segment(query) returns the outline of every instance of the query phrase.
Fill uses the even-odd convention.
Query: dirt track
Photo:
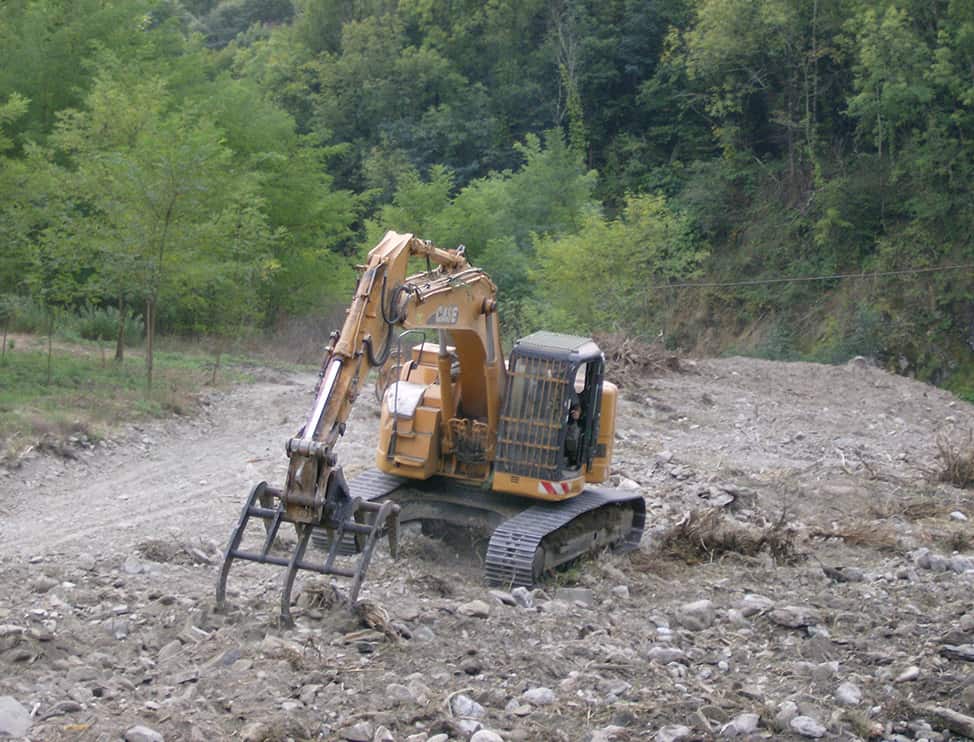
[[[305,580],[297,631],[281,633],[274,625],[280,573],[256,566],[235,567],[230,580],[235,609],[225,617],[211,613],[216,560],[250,486],[260,479],[281,482],[284,470],[283,442],[298,428],[310,402],[313,376],[268,375],[262,382],[213,396],[200,417],[145,426],[94,450],[74,449],[76,460],[37,455],[0,478],[0,649],[0,690],[30,712],[31,739],[118,739],[138,724],[172,739],[424,739],[440,733],[463,740],[480,725],[507,740],[707,739],[720,737],[941,739],[964,729],[941,712],[974,717],[974,648],[974,560],[974,499],[965,492],[931,482],[938,432],[959,437],[974,426],[974,408],[942,391],[861,365],[834,367],[725,358],[626,388],[619,421],[613,484],[643,490],[652,524],[639,555],[585,563],[534,594],[532,608],[506,605],[479,583],[476,550],[407,533],[400,562],[378,555],[364,593],[399,640],[364,630],[316,580]],[[662,536],[690,512],[718,507],[722,524],[757,531],[775,522],[800,556],[786,561],[732,551],[692,565],[659,554]],[[364,393],[339,452],[349,476],[370,465],[377,421],[374,406]]]

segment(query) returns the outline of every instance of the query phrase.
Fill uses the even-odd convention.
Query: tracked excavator
[[[281,604],[281,624],[292,625],[291,594],[299,570],[349,578],[348,602],[355,603],[377,541],[386,534],[395,558],[400,523],[448,524],[489,530],[484,576],[490,585],[533,586],[549,571],[584,554],[607,548],[629,550],[638,546],[645,522],[645,503],[641,495],[596,486],[608,478],[613,449],[617,388],[604,377],[604,355],[590,338],[540,331],[518,340],[505,363],[498,326],[496,288],[486,272],[468,264],[463,247],[442,249],[413,235],[390,232],[368,254],[341,332],[331,333],[312,406],[303,427],[286,444],[289,471],[281,489],[262,482],[251,491],[227,546],[217,586],[217,607],[224,608],[228,573],[236,559],[286,567]],[[335,452],[350,412],[370,370],[391,364],[395,378],[384,391],[374,467],[347,481]],[[284,557],[275,545],[282,524],[293,523],[298,538],[292,552]],[[246,548],[243,539],[250,520],[263,520],[262,546]]]

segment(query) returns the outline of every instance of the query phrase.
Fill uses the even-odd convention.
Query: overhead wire
[[[944,272],[958,270],[974,270],[974,263],[920,268],[915,268],[873,272],[841,273],[811,276],[781,277],[721,282],[695,282],[673,283],[650,285],[647,289],[718,288],[774,284],[779,283],[808,282],[852,278],[870,278],[929,273]]]

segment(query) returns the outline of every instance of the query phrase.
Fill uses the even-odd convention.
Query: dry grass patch
[[[897,518],[913,521],[944,516],[951,510],[950,505],[943,502],[942,498],[934,494],[920,494],[906,497],[888,497],[871,501],[866,509],[867,517],[877,520]]]
[[[974,488],[974,428],[968,432],[967,440],[955,444],[946,434],[938,434],[937,443],[938,452],[937,457],[940,461],[940,468],[936,478],[940,481],[948,483],[961,488],[969,489]]]
[[[796,533],[787,525],[784,515],[773,523],[763,526],[742,523],[726,516],[722,509],[713,508],[692,511],[662,535],[658,548],[660,554],[667,557],[682,560],[690,564],[713,561],[726,554],[736,554],[751,556],[766,553],[777,562],[790,563],[798,560],[799,556],[796,545]]]
[[[895,529],[888,525],[876,522],[869,522],[837,526],[830,529],[816,529],[811,531],[809,535],[813,538],[829,539],[834,538],[842,540],[846,545],[872,548],[882,551],[898,551],[899,543]]]

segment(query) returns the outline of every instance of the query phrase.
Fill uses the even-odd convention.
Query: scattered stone
[[[525,691],[521,696],[521,700],[534,706],[543,706],[553,704],[557,699],[556,694],[550,689],[546,687],[537,687]]]
[[[752,734],[758,728],[760,717],[756,713],[747,712],[738,715],[723,727],[721,729],[720,736],[729,737],[746,736]]]
[[[30,729],[32,724],[31,716],[28,710],[15,699],[9,696],[2,696],[0,700],[0,736],[19,737],[25,737]]]
[[[503,738],[498,733],[491,730],[481,729],[473,734],[469,741],[470,742],[504,742]]]
[[[450,707],[454,715],[460,718],[473,719],[480,719],[486,716],[486,709],[481,705],[465,694],[459,694],[452,697],[450,703]]]
[[[835,698],[840,704],[848,706],[856,706],[860,704],[862,700],[862,693],[858,686],[850,682],[844,682],[838,686],[835,692]]]
[[[125,742],[164,742],[164,738],[162,734],[146,726],[138,725],[131,728],[125,732],[124,737]]]
[[[392,733],[386,726],[378,726],[374,734],[371,742],[396,742],[395,736]]]
[[[948,659],[974,662],[974,644],[951,645],[947,644],[940,648],[940,654]]]
[[[413,694],[407,686],[397,683],[393,683],[386,686],[386,698],[396,705],[408,703],[412,703],[416,700]]]
[[[31,587],[34,592],[42,594],[46,593],[58,584],[58,580],[52,578],[45,575],[40,575],[31,581]]]
[[[825,727],[811,717],[802,715],[794,717],[790,722],[789,726],[794,731],[802,736],[812,738],[819,738],[824,737],[827,731]]]
[[[457,608],[458,613],[465,616],[477,618],[487,618],[490,613],[490,605],[481,600],[474,600],[460,605]]]
[[[367,721],[363,721],[343,730],[339,733],[342,739],[348,742],[372,742],[374,733],[373,725]]]
[[[792,701],[785,701],[780,704],[774,718],[773,723],[774,727],[779,731],[783,731],[789,728],[791,721],[798,716],[798,707],[796,703]]]
[[[628,600],[630,597],[630,593],[629,589],[627,585],[619,585],[612,588],[610,592],[615,598],[623,600]]]
[[[950,513],[949,516],[950,519],[956,521],[963,522],[968,520],[967,515],[961,511],[955,510]]]
[[[916,666],[910,666],[903,671],[895,678],[894,682],[898,683],[915,681],[919,678],[920,672],[920,668]]]
[[[273,737],[273,731],[269,724],[262,722],[251,722],[244,726],[240,731],[240,738],[241,742],[263,742],[267,739]]]
[[[821,623],[821,618],[819,612],[813,608],[802,606],[784,606],[772,610],[769,615],[772,622],[780,626],[791,628],[802,628],[815,625]]]
[[[693,733],[690,727],[679,725],[666,726],[658,730],[654,738],[654,742],[677,742],[689,738]]]
[[[559,600],[568,603],[579,603],[587,607],[592,607],[594,604],[594,596],[592,591],[588,588],[576,587],[560,587],[555,592],[555,600]]]
[[[684,604],[677,609],[676,620],[679,625],[690,631],[701,631],[713,625],[716,615],[713,603],[709,600],[704,599]]]
[[[523,586],[517,586],[511,592],[511,594],[516,603],[522,608],[529,609],[534,607],[534,599],[530,590]]]
[[[515,606],[516,602],[513,596],[510,592],[495,589],[489,591],[489,594],[499,603],[504,605]]]
[[[648,650],[647,657],[650,661],[654,661],[665,665],[674,662],[688,664],[685,653],[681,649],[669,647],[654,646]]]
[[[129,556],[122,565],[123,573],[131,575],[136,575],[148,571],[147,565],[144,564],[133,556]]]
[[[774,602],[770,599],[764,596],[757,594],[746,594],[737,606],[744,617],[748,617],[771,610],[774,606]]]

